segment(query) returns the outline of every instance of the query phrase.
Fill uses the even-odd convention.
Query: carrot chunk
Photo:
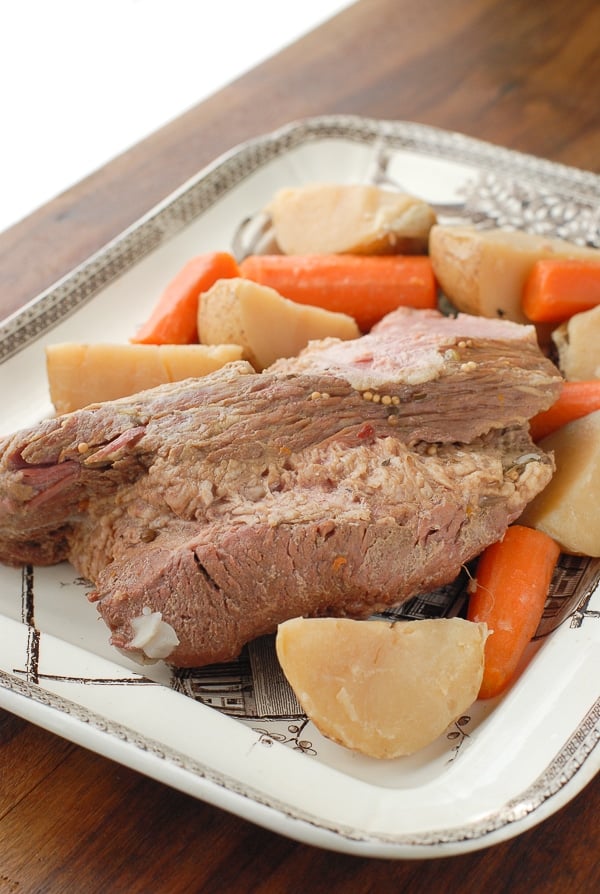
[[[559,323],[580,312],[586,311],[600,304],[600,260],[564,259],[539,259],[533,266],[526,281],[522,298],[522,309],[527,318],[533,322],[544,322]]]
[[[550,434],[567,423],[600,409],[600,379],[581,381],[566,381],[563,385],[560,395],[553,405],[548,409],[539,413],[530,420],[530,433],[533,440],[538,441]]]
[[[271,287],[285,297],[299,303],[317,306],[330,311],[345,313],[353,317],[362,331],[366,332],[385,315],[401,306],[420,308],[435,308],[437,304],[437,289],[431,262],[427,256],[391,255],[387,256],[336,254],[314,255],[252,255],[240,262],[240,276]]]
[[[160,296],[149,317],[134,336],[130,338],[130,342],[142,344],[190,344],[198,342],[197,322],[198,304],[200,295],[211,287],[218,279],[229,278],[240,275],[235,257],[226,252],[214,252],[197,256],[189,260],[168,284]]]
[[[468,620],[486,623],[491,632],[486,642],[484,657],[484,669],[479,698],[491,698],[503,692],[512,680],[527,645],[534,635],[542,615],[554,570],[560,554],[560,548],[554,540],[543,532],[520,525],[511,525],[501,540],[485,549],[478,561],[474,591],[470,597],[467,613]]]

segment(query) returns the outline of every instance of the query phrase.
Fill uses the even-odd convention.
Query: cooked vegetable
[[[376,758],[390,758],[410,754],[432,742],[475,701],[481,684],[486,626],[457,618],[392,623],[331,618],[304,619],[297,618],[279,625],[276,641],[277,654],[282,668],[303,709],[324,735],[347,747]]]
[[[527,278],[523,293],[522,308],[527,318],[534,322],[548,322],[559,323],[580,312],[588,310],[600,304],[600,258],[594,261],[579,259],[547,258],[535,262]]]
[[[277,245],[283,253],[292,255],[339,253],[369,254],[390,253],[426,253],[429,232],[436,219],[433,209],[420,199],[372,185],[323,183],[279,190],[267,208],[273,223]]]
[[[600,557],[600,409],[566,424],[538,442],[543,450],[554,453],[556,471],[548,486],[527,506],[519,521],[544,532],[557,541],[564,552]]]
[[[298,304],[283,297],[275,290],[241,278],[233,278],[219,281],[207,292],[203,294],[198,316],[198,329],[201,342],[208,344],[230,343],[239,344],[243,349],[243,357],[251,362],[257,371],[262,371],[277,359],[294,356],[312,340],[333,337],[346,340],[356,338],[360,333],[355,320],[348,315],[327,311],[321,308]]]
[[[204,375],[242,357],[242,349],[237,345],[206,346],[202,345],[156,345],[62,343],[46,346],[46,361],[50,395],[57,413],[66,413],[93,403],[120,398],[160,384]]]
[[[567,423],[600,409],[600,379],[596,380],[565,382],[557,400],[549,409],[538,414],[530,420],[530,430],[532,438],[537,442]]]
[[[529,322],[521,306],[527,278],[535,262],[546,257],[572,258],[594,258],[600,262],[600,251],[575,245],[560,239],[550,238],[524,232],[500,229],[478,230],[471,227],[434,225],[430,233],[429,251],[435,275],[443,292],[458,310],[487,317],[500,317],[519,322]]]
[[[240,276],[271,287],[287,298],[299,303],[312,305],[353,316],[362,332],[366,332],[385,315],[400,306],[420,308],[433,308],[437,306],[437,291],[430,260],[425,256],[398,256],[316,255],[300,256],[272,255],[251,255],[240,263]]]
[[[600,379],[600,306],[588,311],[576,314],[555,329],[552,334],[552,338],[558,350],[558,361],[561,371],[566,379],[573,381],[591,379]]]
[[[495,697],[504,691],[514,678],[526,647],[534,635],[542,616],[552,577],[561,550],[558,545],[548,534],[520,525],[512,525],[507,530],[502,540],[486,548],[480,557],[477,566],[474,592],[470,596],[467,617],[470,621],[486,624],[490,633],[485,645],[484,671],[479,696],[484,699]]]
[[[219,279],[240,275],[234,256],[226,252],[213,252],[197,256],[188,261],[169,283],[160,296],[148,319],[131,339],[131,343],[164,345],[169,344],[192,344],[198,341],[197,332],[197,319],[199,296],[208,289]]]

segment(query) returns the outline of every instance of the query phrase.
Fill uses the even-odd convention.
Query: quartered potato
[[[478,230],[471,227],[435,225],[430,232],[429,253],[436,278],[444,294],[459,311],[489,317],[497,317],[523,323],[529,322],[521,308],[522,295],[527,277],[535,261],[545,258],[561,257],[566,258],[588,257],[600,259],[600,251],[575,245],[564,240],[523,232],[500,229]]]
[[[323,734],[340,744],[372,757],[389,758],[410,754],[432,742],[477,699],[483,673],[486,625],[455,618],[390,623],[385,621],[360,621],[334,618],[296,619],[279,625],[276,641],[277,655],[283,671],[305,712]]]
[[[573,381],[600,379],[600,305],[590,310],[576,314],[559,326],[552,334],[552,339],[557,347],[559,367],[566,380]]]
[[[554,454],[556,470],[552,479],[542,492],[527,506],[520,519],[520,523],[540,530],[552,537],[561,547],[564,552],[592,556],[600,556],[600,410],[566,424],[540,441],[538,445],[542,450]]]
[[[293,255],[339,253],[377,254],[382,253],[426,253],[429,232],[436,219],[433,209],[425,202],[412,196],[380,188],[373,185],[347,184],[312,184],[302,187],[280,189],[266,209],[272,220],[277,244],[283,253]]]
[[[224,340],[242,346],[244,356],[259,372],[271,365],[276,359],[294,356],[312,340],[333,337],[346,340],[356,338],[360,334],[356,321],[346,314],[328,311],[314,306],[299,304],[280,295],[275,289],[241,278],[218,280],[207,292],[203,293],[198,315],[198,329],[200,341],[205,344],[220,344]]]
[[[58,414],[70,412],[93,403],[117,399],[162,384],[205,375],[222,367],[227,363],[242,359],[242,349],[237,344],[222,344],[213,346],[195,345],[167,345],[83,343],[68,342],[46,346],[46,365],[51,400]]]

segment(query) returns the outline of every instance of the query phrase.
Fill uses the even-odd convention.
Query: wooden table
[[[239,142],[300,117],[329,113],[350,113],[428,123],[591,170],[600,171],[600,10],[597,0],[547,0],[543,4],[521,0],[363,0],[190,111],[0,236],[0,313],[16,309],[109,240],[220,153]],[[458,857],[412,862],[371,860],[323,851],[289,840],[199,802],[67,742],[4,712],[0,712],[0,893],[15,894],[46,892],[157,892],[262,891],[406,891],[567,892],[600,890],[597,853],[600,809],[600,780],[596,779],[575,800],[534,829],[506,843]]]

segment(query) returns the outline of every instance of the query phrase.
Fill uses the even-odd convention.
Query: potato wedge
[[[204,344],[234,343],[242,347],[244,356],[259,372],[280,358],[294,356],[311,340],[334,336],[343,340],[356,338],[360,333],[356,321],[348,315],[294,302],[281,296],[276,290],[242,278],[219,280],[214,286],[202,295],[198,316],[198,330],[200,341]]]
[[[567,424],[541,440],[538,446],[545,451],[554,453],[556,472],[548,485],[526,508],[520,519],[520,524],[527,525],[544,532],[558,542],[564,552],[600,557],[600,411],[596,411]]]
[[[600,379],[600,305],[590,310],[576,314],[552,332],[552,339],[557,348],[559,367],[565,378],[570,381],[578,381],[594,379]]]
[[[70,412],[90,404],[124,397],[154,386],[191,377],[203,376],[231,362],[242,359],[242,349],[236,344],[214,346],[178,345],[104,344],[60,343],[46,346],[46,365],[51,400],[58,414]]]
[[[436,219],[433,209],[425,202],[412,196],[371,185],[317,183],[301,187],[280,189],[266,209],[272,220],[277,244],[283,253],[292,255],[342,253],[378,254],[383,253],[426,254],[429,232]]]
[[[429,251],[436,279],[445,295],[458,310],[487,317],[499,317],[522,323],[529,323],[521,308],[521,301],[526,279],[535,261],[542,258],[555,257],[600,257],[600,250],[581,247],[563,240],[523,232],[500,229],[478,230],[471,227],[435,225],[430,232]]]
[[[307,715],[324,735],[349,748],[375,758],[391,758],[410,754],[431,743],[476,700],[482,680],[487,626],[459,618],[426,620],[410,622],[361,621],[333,618],[302,619],[297,618],[279,625],[276,640],[277,655],[285,675]]]

